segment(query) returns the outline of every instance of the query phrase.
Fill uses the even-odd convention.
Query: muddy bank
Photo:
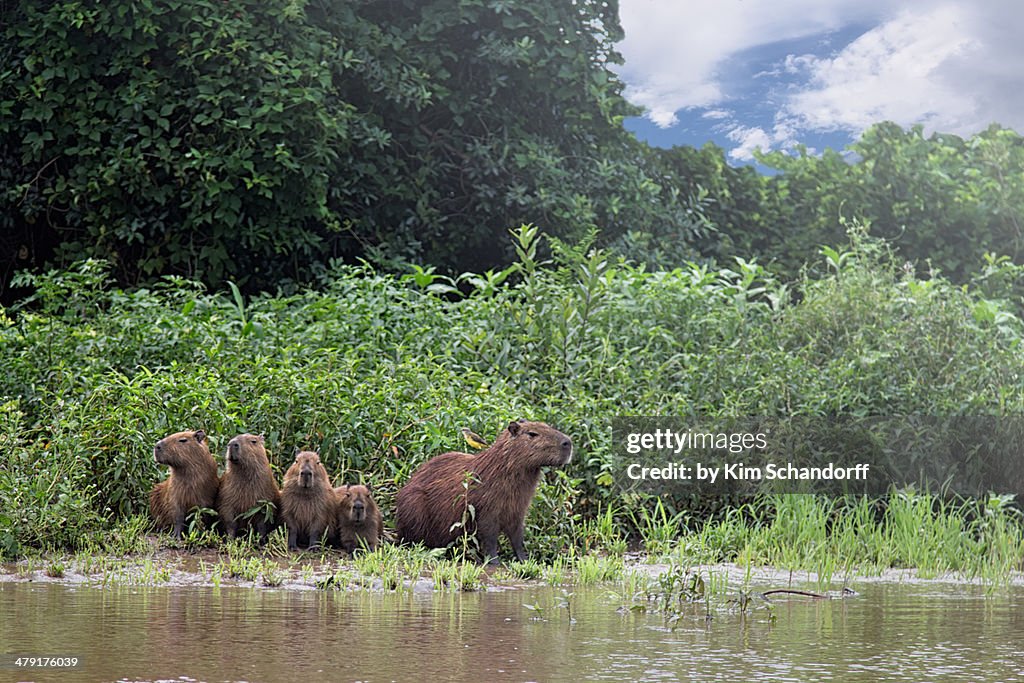
[[[889,568],[879,572],[874,570],[861,572],[855,569],[847,573],[835,572],[828,583],[833,589],[864,584],[963,585],[982,586],[992,583],[979,576],[970,577],[956,572],[928,572],[913,568]],[[715,575],[726,579],[730,586],[748,583],[753,586],[821,586],[822,580],[816,572],[805,570],[790,570],[766,566],[743,566],[731,563],[696,564],[684,567],[692,572]],[[648,560],[650,558],[638,558],[626,565],[628,569],[654,578],[670,570],[672,565]],[[1024,586],[1024,572],[1014,572],[1011,576],[998,582],[999,585]]]
[[[437,565],[415,559],[411,551],[404,557],[406,551],[392,548],[390,558],[378,563],[361,563],[338,551],[295,553],[279,556],[256,553],[241,555],[213,549],[189,550],[161,547],[155,536],[151,541],[152,552],[126,556],[100,555],[44,555],[0,565],[0,583],[34,583],[97,587],[122,585],[188,587],[213,587],[228,586],[297,591],[344,590],[432,592],[436,590],[465,590],[502,591],[547,584],[575,584],[573,569],[553,576],[541,571],[535,579],[518,576],[505,567],[481,567],[475,580],[461,585],[446,574],[443,578]],[[682,565],[658,561],[645,555],[629,553],[623,558],[607,559],[615,568],[613,581],[633,579],[639,586],[672,570],[682,570],[728,586],[758,591],[773,588],[836,590],[872,584],[957,585],[984,586],[992,583],[983,577],[921,571],[908,568],[836,573],[824,579],[812,571],[760,566],[743,566],[730,563]],[[1024,573],[1016,572],[998,585],[1024,586]],[[461,565],[445,562],[448,573]]]

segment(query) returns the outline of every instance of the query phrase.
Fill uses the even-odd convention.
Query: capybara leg
[[[269,531],[267,522],[261,518],[256,524],[256,528],[261,542],[266,542]]]
[[[524,525],[520,525],[507,534],[517,560],[521,562],[526,560],[528,556],[525,549],[524,540]]]
[[[228,538],[233,539],[237,537],[237,521],[233,521],[227,523],[225,527],[226,535]]]
[[[172,535],[176,538],[181,538],[184,536],[185,520],[186,515],[184,511],[175,513],[173,530]]]
[[[485,562],[495,565],[500,563],[498,552],[498,536],[497,532],[485,532],[478,530],[478,538],[480,542],[480,549],[483,554]]]
[[[324,528],[315,525],[310,529],[309,538],[309,544],[308,548],[311,550],[320,549]]]
[[[298,545],[297,541],[298,539],[298,531],[296,527],[290,526],[288,530],[288,550],[298,550]]]

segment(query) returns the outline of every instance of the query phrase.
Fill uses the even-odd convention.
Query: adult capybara
[[[370,492],[369,488],[363,485],[347,485],[334,489],[336,500],[336,527],[339,543],[344,550],[352,553],[364,543],[367,548],[372,551],[378,547],[382,526],[382,515]]]
[[[264,541],[272,527],[281,505],[280,494],[268,460],[263,437],[247,433],[236,436],[228,444],[225,457],[226,469],[221,478],[217,502],[217,510],[226,535],[231,538],[236,537],[239,527],[254,527]],[[239,517],[265,501],[273,504],[273,516],[269,520],[262,510],[247,519]]]
[[[544,423],[519,420],[509,424],[490,447],[477,454],[450,452],[434,457],[419,468],[398,494],[396,501],[397,536],[403,542],[421,542],[430,547],[446,547],[462,533],[476,533],[480,550],[489,561],[498,562],[498,534],[506,533],[517,559],[525,561],[524,530],[526,514],[537,485],[542,467],[566,465],[572,458],[572,442],[567,436]],[[471,514],[466,506],[474,507]]]
[[[175,433],[158,441],[153,449],[156,463],[170,466],[170,476],[166,480],[155,485],[150,493],[150,505],[151,513],[159,528],[171,528],[175,537],[183,537],[186,515],[195,507],[212,508],[216,501],[219,484],[216,464],[208,448],[205,431],[200,430]]]
[[[299,540],[305,539],[310,550],[319,546],[325,533],[332,531],[335,514],[335,495],[326,471],[317,453],[309,451],[298,452],[293,463],[286,472],[281,493],[281,517],[288,529],[288,549],[297,549]]]

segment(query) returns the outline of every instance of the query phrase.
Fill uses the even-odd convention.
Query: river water
[[[581,680],[664,681],[1024,681],[1024,586],[1003,587],[988,594],[976,586],[893,584],[859,585],[860,595],[842,600],[776,599],[770,611],[759,597],[747,614],[722,606],[707,620],[703,605],[688,606],[674,625],[660,612],[628,607],[641,604],[614,593],[614,587],[582,588],[566,598],[563,589],[545,587],[472,593],[384,593],[225,587],[88,587],[33,583],[0,583],[0,681],[445,681],[574,681]],[[11,660],[13,655],[78,657],[77,668],[57,670],[17,667]]]

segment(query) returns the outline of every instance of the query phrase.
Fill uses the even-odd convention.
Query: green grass
[[[847,499],[801,494],[771,496],[724,514],[721,519],[708,521],[698,533],[685,537],[680,530],[680,542],[669,555],[695,562],[737,562],[816,572],[821,583],[828,585],[837,573],[877,574],[889,568],[914,568],[923,579],[954,571],[967,578],[982,578],[988,583],[1007,580],[1011,572],[1024,570],[1024,532],[1020,509],[1011,504],[1009,496],[991,496],[982,500],[949,497],[906,489],[879,498],[855,497]]]
[[[691,533],[661,512],[651,516],[655,543],[640,538],[639,546],[658,549],[647,559],[671,565],[653,592],[670,600],[689,602],[726,593],[725,574],[695,568],[728,561],[746,568],[748,578],[731,599],[742,601],[753,566],[767,566],[783,570],[814,572],[823,591],[840,578],[878,574],[890,568],[909,568],[922,579],[951,574],[997,587],[1023,568],[1024,546],[1020,511],[1007,496],[991,496],[983,500],[959,499],[911,490],[899,490],[880,498],[856,497],[846,499],[800,494],[767,496],[742,507],[729,510]],[[217,562],[200,561],[199,573],[217,586],[229,579],[276,587],[298,572],[304,582],[322,584],[325,568],[329,573],[329,584],[339,588],[378,585],[389,592],[410,589],[416,581],[428,577],[436,590],[478,591],[488,581],[540,580],[555,586],[624,585],[631,596],[644,591],[621,552],[579,551],[573,545],[549,561],[510,562],[488,579],[485,567],[456,553],[383,543],[376,551],[360,553],[347,562],[339,552],[286,553],[282,531],[278,529],[262,547],[253,537],[207,539],[220,558]],[[18,573],[29,577],[39,566],[53,579],[75,570],[104,584],[157,585],[168,582],[174,560],[156,560],[151,554],[158,546],[188,548],[164,535],[154,542],[144,536],[146,526],[131,518],[86,549],[69,555],[56,550],[36,553],[18,565]],[[617,547],[619,539],[611,534],[610,543]]]

